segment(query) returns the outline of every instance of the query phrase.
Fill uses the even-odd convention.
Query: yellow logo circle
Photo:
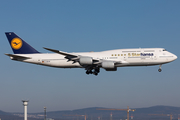
[[[13,49],[20,49],[22,46],[22,40],[19,38],[15,38],[11,41],[11,45]]]

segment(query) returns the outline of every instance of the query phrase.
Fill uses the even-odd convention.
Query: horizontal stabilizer
[[[12,54],[4,54],[10,57],[13,57],[13,59],[31,59],[31,57],[27,57],[18,55]]]

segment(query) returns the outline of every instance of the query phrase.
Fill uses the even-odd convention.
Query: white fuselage
[[[113,50],[98,52],[88,52],[72,53],[70,54],[85,56],[91,57],[94,59],[96,59],[106,61],[121,61],[121,64],[117,64],[116,67],[131,66],[140,66],[159,65],[164,64],[175,60],[176,58],[177,60],[177,56],[169,52],[162,48],[141,48],[137,49],[121,49]],[[77,62],[73,63],[73,61],[68,61],[65,57],[65,56],[60,54],[54,53],[45,53],[47,54],[41,53],[37,53],[35,54],[20,54],[21,56],[30,57],[30,59],[18,59],[18,61],[26,62],[31,63],[48,66],[54,67],[65,68],[81,68],[82,66]],[[13,57],[10,58],[13,59]]]

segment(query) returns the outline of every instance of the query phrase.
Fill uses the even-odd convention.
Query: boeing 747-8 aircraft
[[[30,63],[47,66],[61,68],[83,68],[86,70],[86,74],[92,74],[96,75],[100,72],[100,68],[102,68],[106,70],[107,71],[116,71],[117,67],[134,66],[144,66],[159,65],[159,67],[158,71],[161,72],[161,68],[162,64],[168,63],[173,61],[177,59],[177,56],[173,54],[162,48],[149,48],[127,49],[123,49],[111,50],[99,52],[89,52],[69,53],[65,52],[48,48],[43,48],[50,51],[55,53],[48,54],[46,53],[41,53],[39,52],[14,33],[12,32],[5,32],[6,35],[14,53],[15,54],[4,54],[8,56],[13,60]]]

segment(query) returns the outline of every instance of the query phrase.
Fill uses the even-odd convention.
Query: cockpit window
[[[168,51],[165,49],[163,49],[163,51]]]

